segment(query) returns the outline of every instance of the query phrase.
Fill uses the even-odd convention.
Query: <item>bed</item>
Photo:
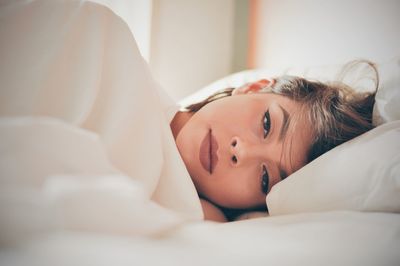
[[[234,222],[222,224],[205,221],[195,189],[175,147],[168,123],[180,106],[198,99],[217,89],[242,84],[264,76],[299,74],[311,78],[330,79],[339,66],[298,69],[265,69],[240,72],[215,82],[177,104],[172,101],[153,77],[137,48],[134,38],[125,23],[108,8],[88,1],[9,1],[1,5],[0,15],[1,57],[0,78],[2,85],[0,92],[0,261],[2,265],[297,265],[398,265],[400,261],[400,173],[399,56],[380,63],[381,85],[374,112],[377,128],[328,152],[275,186],[266,199],[269,213],[248,215]]]

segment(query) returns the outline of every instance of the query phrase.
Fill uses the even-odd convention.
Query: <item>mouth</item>
[[[200,162],[202,166],[205,170],[211,174],[213,173],[216,166],[218,162],[218,157],[216,153],[218,149],[218,144],[215,138],[212,134],[211,128],[207,133],[203,140],[202,140],[199,152],[199,156]]]

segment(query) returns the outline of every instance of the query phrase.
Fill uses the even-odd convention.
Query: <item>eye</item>
[[[268,109],[264,114],[263,121],[264,138],[266,138],[269,133],[271,124],[270,118],[270,114]]]
[[[267,194],[269,187],[269,177],[267,169],[263,164],[263,169],[261,181],[261,189],[264,194]]]

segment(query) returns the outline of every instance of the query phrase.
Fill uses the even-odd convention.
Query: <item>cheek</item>
[[[207,118],[207,122],[215,129],[219,129],[218,131],[224,134],[230,134],[232,133],[244,135],[254,131],[257,124],[256,120],[259,116],[259,112],[255,112],[252,110],[243,106],[238,107],[240,108],[235,108],[227,109],[223,111],[216,111],[212,113],[210,112]],[[251,131],[248,130],[251,129]]]
[[[237,116],[251,113],[256,106],[254,102],[246,98],[238,96],[228,96],[230,97],[223,98],[212,102],[203,107],[199,112],[211,119],[218,117],[219,118],[228,118]]]
[[[196,153],[197,147],[207,131],[207,125],[203,122],[197,117],[193,116],[184,126],[181,130],[177,136],[176,141],[176,145],[178,149],[180,154],[184,161],[187,168],[192,169],[193,167],[193,163],[198,159]]]

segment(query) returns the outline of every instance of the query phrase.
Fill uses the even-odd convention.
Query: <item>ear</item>
[[[255,82],[247,83],[244,85],[240,87],[236,88],[232,91],[232,95],[237,95],[251,93],[256,93],[263,89],[263,88],[271,86],[275,83],[275,79],[262,79]]]

